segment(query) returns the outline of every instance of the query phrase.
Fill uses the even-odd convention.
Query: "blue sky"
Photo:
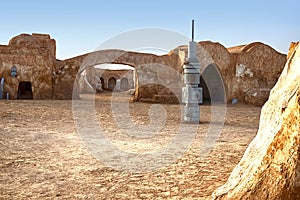
[[[226,0],[154,0],[150,1],[136,0],[129,1],[121,0],[89,1],[91,0],[69,0],[35,1],[31,0],[21,1],[11,0],[9,1],[1,1],[0,6],[0,44],[7,44],[10,38],[21,33],[48,33],[57,41],[57,58],[62,59],[68,58],[92,51],[100,44],[104,42],[113,36],[134,29],[148,27],[155,27],[173,30],[189,37],[190,33],[191,20],[196,19],[196,31],[195,38],[197,41],[208,40],[219,42],[227,47],[249,43],[255,41],[260,41],[270,45],[280,52],[287,53],[288,48],[291,41],[300,41],[300,24],[299,20],[300,3],[296,0],[288,0],[284,1],[268,0],[234,1]]]

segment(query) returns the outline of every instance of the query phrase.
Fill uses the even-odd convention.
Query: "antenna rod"
[[[194,41],[194,20],[192,20],[192,41]]]

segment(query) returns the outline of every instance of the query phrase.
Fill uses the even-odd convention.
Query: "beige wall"
[[[99,64],[107,63],[120,64],[124,64],[132,66],[136,69],[135,77],[136,81],[135,88],[135,101],[144,98],[153,98],[157,95],[167,95],[176,94],[181,95],[182,80],[180,76],[183,64],[187,55],[187,46],[182,46],[178,47],[166,55],[160,56],[144,53],[128,52],[120,50],[105,50],[94,52],[69,59],[61,61],[55,58],[56,47],[55,40],[51,39],[49,35],[37,34],[21,34],[10,41],[9,45],[0,45],[0,76],[5,78],[4,92],[9,92],[12,99],[16,98],[19,81],[32,81],[33,99],[43,99],[47,98],[62,99],[68,99],[79,97],[79,88],[77,76],[79,71],[85,66],[90,67]],[[269,46],[261,43],[252,43],[248,45],[243,45],[227,49],[221,44],[207,41],[198,43],[198,53],[201,66],[201,74],[205,70],[207,66],[214,64],[219,71],[224,82],[227,101],[236,98],[243,102],[256,105],[261,105],[267,100],[270,90],[276,82],[283,68],[286,61],[286,55],[279,53]],[[18,78],[10,78],[10,71],[13,66],[16,66],[18,71]],[[119,72],[113,72],[117,77]]]

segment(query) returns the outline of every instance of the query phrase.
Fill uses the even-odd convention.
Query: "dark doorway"
[[[200,82],[199,87],[202,87],[203,99],[203,104],[210,104],[211,102],[211,98],[208,87],[201,74],[200,78]]]
[[[125,90],[124,91],[129,89],[129,83],[127,78],[123,78],[121,79],[120,88],[121,90]]]
[[[20,99],[33,99],[32,86],[31,82],[20,82],[19,85],[18,90],[18,94],[17,98]]]
[[[104,79],[101,77],[100,76],[101,88],[104,89]]]
[[[213,103],[225,103],[226,97],[225,88],[223,80],[221,75],[216,65],[214,64],[210,64],[204,71],[201,76],[200,85],[203,89],[203,94],[204,102],[209,101]]]
[[[113,77],[111,77],[108,81],[108,89],[110,90],[114,90],[116,85],[116,79]]]

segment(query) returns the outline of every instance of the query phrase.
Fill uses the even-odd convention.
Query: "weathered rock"
[[[284,69],[278,81],[272,90],[269,99],[263,107],[260,122],[258,133],[247,149],[239,164],[234,169],[226,184],[216,190],[212,195],[213,199],[300,199],[300,43],[293,43],[290,48],[289,57]]]

